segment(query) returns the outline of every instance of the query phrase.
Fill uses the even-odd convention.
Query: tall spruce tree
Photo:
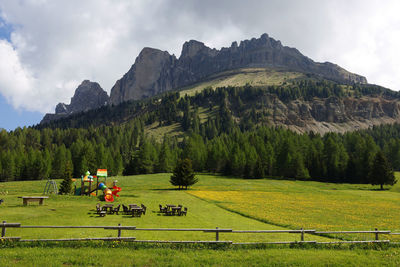
[[[64,178],[60,186],[59,193],[59,194],[63,194],[66,195],[71,193],[72,187],[72,174],[73,172],[72,167],[72,163],[69,161],[67,161],[65,165],[63,177]]]
[[[369,175],[369,180],[372,185],[380,185],[380,189],[383,190],[383,185],[393,185],[397,182],[394,176],[394,173],[388,161],[384,155],[382,151],[378,151],[375,156]]]
[[[187,187],[197,183],[198,179],[196,178],[192,168],[192,163],[190,159],[186,158],[187,159],[180,160],[176,166],[174,170],[173,174],[170,179],[170,183],[175,186],[178,186],[179,189],[183,188],[187,189]]]
[[[137,154],[137,166],[136,166],[139,173],[153,173],[154,167],[154,161],[156,158],[154,155],[155,149],[153,145],[148,141],[144,141],[140,144],[140,148]]]
[[[54,158],[52,164],[52,170],[51,174],[52,178],[57,179],[58,179],[62,178],[65,172],[66,160],[67,162],[66,155],[66,149],[64,145],[62,145],[58,147],[55,153]]]

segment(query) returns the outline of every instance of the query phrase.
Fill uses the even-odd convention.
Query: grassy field
[[[391,248],[383,250],[357,249],[289,249],[285,248],[220,250],[210,249],[186,249],[158,248],[141,249],[123,248],[86,248],[82,249],[70,248],[35,248],[1,249],[0,263],[3,266],[400,266],[399,249]]]
[[[397,191],[397,186],[391,191],[380,191],[368,185],[349,185],[296,181],[258,180],[248,181],[248,186],[243,185],[242,190],[236,190],[232,187],[202,187],[195,191],[190,191],[191,194],[214,203],[219,206],[265,222],[295,229],[303,228],[307,229],[328,230],[338,231],[343,230],[371,230],[375,228],[400,232],[400,212],[398,208],[400,204],[400,195]]]
[[[122,188],[121,197],[116,199],[116,204],[125,203],[123,204],[144,203],[149,209],[146,215],[139,218],[133,218],[127,215],[111,215],[103,218],[94,213],[95,204],[99,202],[95,197],[59,196],[52,196],[41,206],[32,204],[28,207],[22,206],[22,200],[16,196],[40,194],[45,184],[45,181],[33,182],[17,182],[1,184],[0,191],[9,191],[8,195],[4,196],[5,202],[2,206],[2,214],[0,219],[10,222],[19,222],[23,224],[40,225],[115,225],[119,224],[126,225],[133,225],[139,228],[230,228],[241,230],[252,229],[286,229],[282,227],[269,224],[231,212],[212,203],[201,199],[185,191],[175,190],[169,185],[169,174],[157,174],[128,177],[118,177],[118,184]],[[34,230],[8,229],[10,235],[32,238],[60,238],[66,235],[75,237],[104,236],[116,236],[116,231],[104,230],[59,230],[45,231],[41,229]],[[134,234],[137,239],[168,240],[211,240],[215,239],[215,234],[199,232],[134,232],[124,231],[122,236],[130,236]],[[162,216],[158,211],[158,204],[181,204],[189,208],[188,216],[184,217],[172,216]],[[251,235],[252,241],[266,241],[299,240],[300,235],[286,234],[278,235]],[[237,242],[244,242],[249,239],[249,235],[232,235],[221,234],[220,238]],[[194,188],[212,187],[212,183],[219,180],[211,176],[201,176],[199,186]],[[327,240],[326,238],[310,236],[305,236],[309,239]]]
[[[119,224],[135,226],[139,228],[231,228],[236,230],[257,229],[261,230],[284,229],[297,229],[301,228],[323,230],[371,230],[377,227],[383,230],[400,231],[400,212],[397,208],[400,203],[399,185],[385,191],[376,191],[377,187],[365,185],[332,184],[322,183],[263,179],[259,180],[247,180],[208,175],[198,175],[199,181],[191,190],[185,191],[174,190],[169,183],[170,174],[155,174],[115,178],[122,190],[115,204],[144,203],[148,208],[147,214],[138,219],[125,215],[109,215],[99,218],[94,211],[95,206],[99,201],[94,197],[66,196],[50,196],[41,207],[35,203],[25,207],[17,196],[32,195],[41,195],[46,181],[33,181],[0,183],[0,197],[5,201],[0,207],[0,221],[18,222],[24,225],[115,225]],[[1,249],[0,266],[40,264],[55,265],[144,265],[148,266],[159,265],[235,265],[333,265],[398,265],[400,258],[398,248],[386,248],[381,250],[316,248],[290,248],[286,247],[262,249],[209,249],[142,247],[121,246],[117,242],[115,248],[101,245],[97,248],[85,247],[84,252],[73,247],[10,247]],[[116,230],[90,229],[7,229],[7,236],[18,236],[26,238],[104,237],[116,236]],[[215,234],[199,232],[170,232],[122,231],[122,236],[133,236],[140,240],[215,240]],[[235,242],[281,241],[300,241],[300,234],[227,234],[220,234],[220,240],[231,240]],[[188,216],[164,216],[158,213],[158,204],[182,204],[188,208]],[[306,234],[306,240],[333,241],[336,237],[324,237]],[[364,235],[356,238],[373,239],[373,235]]]

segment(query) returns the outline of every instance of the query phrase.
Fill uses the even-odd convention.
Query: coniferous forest
[[[27,180],[45,179],[49,178],[60,179],[70,174],[72,168],[73,177],[79,177],[88,170],[94,174],[98,168],[107,168],[110,175],[125,175],[161,172],[171,172],[180,158],[191,158],[194,170],[200,172],[204,171],[246,178],[276,177],[352,183],[372,183],[371,169],[378,151],[388,160],[391,167],[396,170],[400,170],[400,125],[386,125],[344,134],[329,133],[322,136],[314,133],[299,134],[283,128],[271,127],[260,123],[268,114],[254,110],[248,103],[266,93],[274,93],[283,101],[301,98],[323,97],[348,95],[385,94],[389,92],[377,87],[354,87],[350,90],[325,82],[300,82],[288,87],[270,87],[261,89],[248,86],[220,88],[215,90],[208,88],[192,96],[180,97],[179,92],[169,93],[161,97],[144,101],[130,102],[114,107],[107,106],[95,111],[78,114],[43,125],[27,128],[18,128],[10,132],[4,130],[0,132],[0,181]],[[183,135],[170,136],[166,135],[160,140],[148,136],[145,130],[146,126],[156,123],[161,126],[179,123]],[[199,108],[207,109],[212,115],[205,119],[200,119]],[[386,97],[397,97],[392,94]],[[238,121],[235,117],[244,118]]]

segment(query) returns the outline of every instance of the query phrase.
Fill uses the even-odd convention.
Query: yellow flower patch
[[[376,228],[383,230],[390,230],[395,231],[400,228],[399,224],[400,220],[400,198],[388,200],[382,197],[371,198],[363,193],[359,194],[350,194],[344,191],[326,192],[323,191],[307,193],[303,192],[276,192],[254,191],[192,191],[190,194],[209,201],[214,201],[220,206],[269,223],[285,226],[295,229],[303,228],[305,229],[328,230],[372,230]]]

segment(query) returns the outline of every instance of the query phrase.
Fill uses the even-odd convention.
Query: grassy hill
[[[301,80],[316,80],[315,78],[311,78],[302,73],[269,68],[247,68],[245,69],[241,69],[228,71],[216,74],[209,77],[204,81],[193,85],[178,89],[181,97],[188,96],[193,96],[207,88],[215,89],[219,87],[225,87],[229,86],[238,87],[242,87],[246,85],[255,86],[253,87],[276,85],[276,86],[283,85],[286,83]],[[181,137],[184,135],[184,131],[178,122],[171,125],[159,125],[158,123],[154,123],[145,127],[145,132],[148,136],[153,137],[157,140],[161,140],[164,135],[166,134],[170,136],[177,136]],[[198,107],[198,113],[202,123],[204,123],[209,117],[214,118],[215,109],[213,113],[203,107]]]
[[[256,86],[260,86],[281,85],[285,83],[301,80],[312,79],[303,73],[284,70],[280,70],[275,68],[246,68],[242,69],[232,70],[216,74],[209,77],[202,82],[188,86],[179,90],[182,96],[186,94],[189,96],[193,96],[197,92],[201,92],[205,88],[210,87],[214,89],[220,87],[224,87],[228,86],[239,87],[247,85]]]
[[[99,201],[94,197],[66,196],[52,196],[41,206],[34,204],[25,207],[17,196],[30,195],[41,195],[46,181],[9,182],[0,184],[1,197],[6,201],[0,206],[0,221],[18,222],[24,225],[106,225],[113,226],[118,224],[135,226],[143,228],[231,228],[237,230],[256,229],[261,230],[305,228],[323,230],[372,230],[376,227],[382,230],[399,231],[400,212],[397,208],[400,204],[400,197],[397,186],[387,191],[376,191],[377,186],[338,184],[263,179],[259,180],[247,180],[209,175],[198,175],[199,182],[188,191],[176,191],[169,183],[170,174],[155,174],[120,177],[116,177],[122,190],[115,204],[144,203],[148,208],[148,212],[140,218],[133,218],[127,215],[109,215],[99,218],[95,213],[94,207]],[[366,250],[361,247],[350,250],[319,248],[304,249],[283,247],[272,247],[266,250],[253,248],[219,249],[189,247],[145,246],[116,243],[95,242],[82,244],[19,245],[2,249],[1,266],[26,266],[42,264],[53,265],[144,265],[148,266],[201,264],[218,265],[269,264],[305,266],[310,265],[334,265],[361,264],[366,266],[383,265],[396,266],[400,263],[399,249],[394,247],[376,250]],[[34,229],[7,229],[7,236],[19,236],[27,238],[103,237],[116,235],[115,230],[89,229],[64,229],[60,230]],[[199,232],[172,232],[122,231],[122,236],[134,236],[139,240],[213,240],[216,234]],[[220,234],[220,240],[231,240],[235,242],[280,241],[292,241],[301,239],[298,234],[227,234]],[[187,217],[163,216],[158,213],[158,204],[182,204],[188,208]],[[370,235],[324,237],[306,234],[305,240],[332,241],[338,238],[371,240],[374,236]],[[82,246],[86,247],[82,251],[74,248]],[[382,235],[381,238],[394,238]]]

